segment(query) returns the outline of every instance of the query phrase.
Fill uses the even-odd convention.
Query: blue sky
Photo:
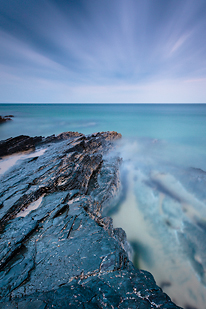
[[[206,103],[206,0],[52,0],[0,0],[0,102],[4,103],[11,102],[26,102],[111,103],[168,103]]]

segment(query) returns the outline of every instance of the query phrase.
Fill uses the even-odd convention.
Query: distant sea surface
[[[0,104],[0,115],[14,115],[13,120],[0,125],[0,140],[23,134],[32,136],[58,134],[65,131],[76,131],[86,134],[102,131],[116,131],[122,134],[123,138],[118,142],[116,152],[124,159],[121,169],[122,185],[122,194],[120,202],[106,215],[112,216],[115,227],[122,227],[126,232],[133,249],[133,260],[136,266],[150,271],[154,276],[156,281],[171,298],[179,305],[185,308],[205,309],[206,297],[206,104],[99,104]]]
[[[206,142],[206,104],[116,104],[22,104],[0,104],[0,115],[4,115],[13,114],[15,117],[12,122],[9,122],[0,128],[0,139],[4,139],[13,136],[21,134],[36,135],[46,135],[57,134],[66,131],[78,131],[87,134],[96,131],[105,131],[114,130],[122,133],[123,137],[143,137],[166,140],[176,143],[183,143],[186,145],[195,145],[199,146]]]

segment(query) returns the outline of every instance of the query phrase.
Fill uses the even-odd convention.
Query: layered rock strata
[[[33,149],[38,146],[46,148],[44,154],[21,161],[0,178],[1,191],[0,196],[0,217],[1,231],[0,254],[0,308],[18,309],[79,308],[178,308],[170,299],[156,284],[151,274],[145,271],[135,269],[129,258],[129,245],[126,240],[126,236],[123,229],[113,229],[111,217],[102,217],[102,210],[114,201],[120,190],[119,172],[120,158],[108,154],[114,146],[114,141],[122,136],[114,132],[106,132],[98,133],[87,136],[77,133],[67,132],[56,136],[31,138],[23,136],[1,142],[0,151],[7,154],[22,150]]]

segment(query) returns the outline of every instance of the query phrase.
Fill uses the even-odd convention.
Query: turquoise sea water
[[[86,134],[96,131],[114,130],[120,132],[126,137],[145,137],[163,139],[186,144],[199,145],[206,142],[206,104],[181,104],[183,105],[171,104],[73,104],[0,104],[0,115],[13,114],[15,117],[13,123],[8,123],[0,128],[0,138],[4,139],[12,135],[26,133],[31,135],[38,134],[44,135],[55,134],[65,131],[80,131]]]
[[[0,115],[14,115],[13,120],[0,125],[0,140],[21,134],[46,136],[60,133],[64,131],[77,131],[87,134],[99,131],[117,131],[123,135],[123,139],[118,142],[116,153],[124,159],[121,170],[122,184],[122,195],[120,203],[107,214],[113,216],[114,226],[124,228],[132,245],[134,262],[140,267],[151,271],[157,282],[172,298],[175,302],[185,308],[189,307],[201,309],[205,308],[206,298],[206,168],[206,104],[179,105],[163,104],[136,105],[118,104],[102,104],[98,105],[90,104],[46,104],[42,105],[0,104]]]

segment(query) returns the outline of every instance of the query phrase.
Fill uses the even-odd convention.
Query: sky
[[[7,103],[152,103],[206,103],[206,0],[37,0],[33,1],[23,0],[0,0],[0,103]]]

